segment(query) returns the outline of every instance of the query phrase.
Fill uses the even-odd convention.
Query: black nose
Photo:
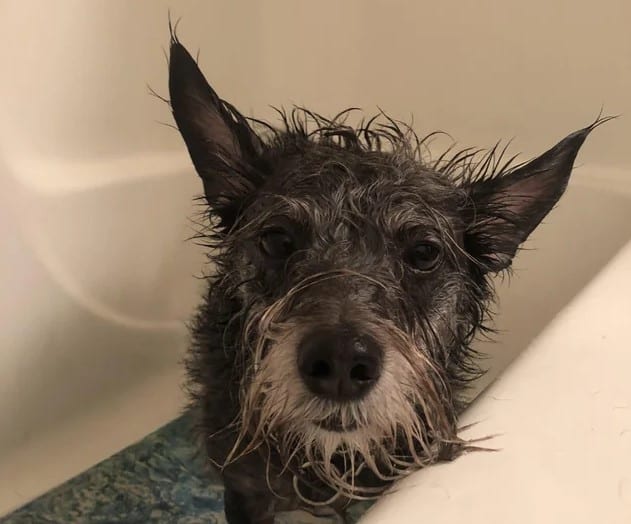
[[[359,335],[346,328],[327,328],[311,332],[302,341],[298,349],[298,366],[303,381],[314,394],[320,397],[338,401],[356,400],[366,394],[376,383],[381,373],[382,361],[382,350],[373,338]]]

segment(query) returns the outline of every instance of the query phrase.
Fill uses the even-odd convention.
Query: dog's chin
[[[340,415],[334,414],[323,419],[312,422],[319,429],[327,432],[334,433],[346,433],[355,431],[358,429],[358,425],[355,421],[351,421],[351,422],[345,425],[342,421]]]

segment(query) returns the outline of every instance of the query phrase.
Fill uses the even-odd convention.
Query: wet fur
[[[245,118],[213,92],[180,42],[173,36],[170,69],[171,106],[204,187],[206,225],[197,239],[207,247],[214,272],[192,327],[193,343],[186,362],[192,403],[199,415],[199,435],[210,461],[221,471],[226,485],[226,515],[230,523],[271,522],[275,513],[301,507],[315,512],[323,504],[340,511],[352,500],[377,497],[397,480],[423,466],[457,457],[469,444],[458,438],[457,421],[467,384],[481,373],[471,344],[476,334],[488,332],[493,276],[508,269],[516,251],[564,192],[578,150],[589,133],[605,118],[573,134],[536,160],[518,166],[497,147],[489,151],[461,150],[429,160],[422,140],[407,126],[381,114],[355,126],[346,123],[353,109],[329,119],[302,108],[280,113],[279,126]],[[345,406],[313,397],[302,383],[295,364],[298,340],[311,329],[343,322],[360,327],[380,342],[385,354],[384,372],[377,386],[362,400]],[[261,255],[258,238],[267,228],[279,225],[290,230],[301,245],[280,267]],[[428,275],[411,269],[404,256],[408,246],[429,237],[442,246],[443,258],[439,268]],[[313,422],[334,416],[348,431],[330,433]]]

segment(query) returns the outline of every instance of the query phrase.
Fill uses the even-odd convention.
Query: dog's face
[[[241,406],[239,445],[248,450],[262,441],[272,442],[287,460],[296,455],[325,481],[350,496],[371,494],[369,489],[361,493],[351,476],[364,467],[383,480],[397,478],[413,468],[435,461],[447,447],[457,444],[456,425],[459,392],[476,371],[469,345],[476,331],[483,327],[491,291],[489,276],[508,268],[518,248],[564,193],[577,151],[594,125],[572,134],[542,156],[517,168],[502,167],[501,155],[465,151],[431,163],[423,162],[412,132],[390,120],[351,128],[340,117],[328,120],[304,110],[293,110],[279,131],[268,127],[259,135],[234,108],[217,97],[184,47],[173,41],[170,64],[170,90],[173,113],[201,179],[216,228],[218,278],[240,306],[237,315],[242,327],[240,358]],[[342,457],[351,464],[341,468],[334,458]]]

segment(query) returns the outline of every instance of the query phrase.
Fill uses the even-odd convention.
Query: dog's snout
[[[372,389],[381,374],[382,362],[382,351],[379,345],[372,337],[359,335],[345,328],[326,328],[316,330],[306,335],[300,344],[298,350],[298,366],[302,379],[311,392],[320,397],[338,401],[347,401],[359,399]]]

